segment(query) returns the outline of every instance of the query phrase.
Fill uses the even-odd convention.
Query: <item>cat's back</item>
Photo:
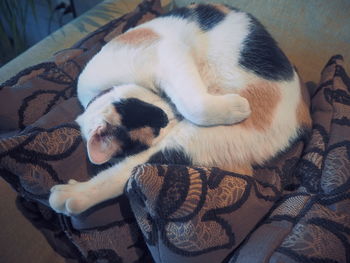
[[[221,38],[223,37],[240,39],[239,42],[242,42],[248,33],[249,29],[249,25],[251,22],[248,14],[237,9],[227,6],[219,4],[193,4],[188,6],[175,9],[157,18],[139,26],[136,28],[150,28],[159,34],[163,40],[171,39],[173,40],[187,42],[193,44],[197,41],[203,41],[203,36],[210,38],[215,37],[215,35],[211,36],[212,33],[221,34]],[[228,35],[225,33],[231,33],[235,31],[235,35]],[[229,24],[229,28],[224,27],[225,24]],[[201,42],[196,44],[200,44],[205,45],[205,43]],[[220,42],[220,38],[217,38],[218,42]]]
[[[227,81],[240,81],[244,76],[236,72],[240,70],[270,81],[292,81],[294,77],[295,73],[291,64],[288,59],[279,47],[277,43],[261,23],[253,16],[245,12],[226,5],[218,4],[193,4],[188,6],[175,9],[151,21],[140,26],[141,29],[150,29],[160,36],[159,40],[168,43],[176,43],[190,49],[191,53],[199,64],[207,64],[211,66],[210,70],[225,72],[218,77],[222,78],[228,76]],[[208,77],[213,79],[213,75]],[[235,72],[232,71],[236,67]]]

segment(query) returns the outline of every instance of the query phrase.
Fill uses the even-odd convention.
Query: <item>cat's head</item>
[[[81,129],[82,135],[86,142],[88,154],[90,161],[95,164],[102,164],[108,161],[113,157],[123,157],[143,151],[150,147],[155,138],[159,136],[160,130],[168,124],[168,118],[165,112],[160,108],[151,103],[154,101],[159,101],[160,98],[151,92],[145,89],[135,85],[125,85],[121,86],[117,86],[103,92],[91,101],[84,112],[76,120]]]

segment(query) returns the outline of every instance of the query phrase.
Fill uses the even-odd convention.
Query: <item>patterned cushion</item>
[[[136,25],[151,19],[161,13],[160,0],[145,0],[132,12],[112,21],[86,37],[77,43],[71,48],[57,53],[51,60],[26,69],[4,83],[0,87],[0,175],[20,193],[18,204],[25,216],[38,226],[50,242],[64,257],[73,258],[83,258],[95,263],[98,259],[115,260],[109,262],[120,262],[147,261],[148,254],[134,218],[129,208],[128,201],[125,196],[106,202],[95,207],[76,217],[68,218],[61,215],[56,215],[48,206],[49,190],[53,185],[66,182],[71,178],[81,181],[87,180],[101,168],[91,165],[87,160],[87,156],[80,135],[79,127],[74,121],[82,109],[76,97],[76,85],[77,77],[88,60],[107,42],[115,36]]]
[[[139,166],[134,170],[134,175],[128,183],[127,192],[132,208],[150,251],[157,262],[220,262],[226,258],[232,250],[236,248],[252,230],[266,215],[283,193],[283,189],[293,186],[291,181],[303,148],[304,142],[300,140],[294,144],[291,148],[270,163],[263,167],[255,167],[253,176],[238,174],[214,168],[180,166],[176,165],[165,165],[147,164]]]

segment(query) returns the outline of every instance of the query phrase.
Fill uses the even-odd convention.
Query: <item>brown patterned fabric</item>
[[[288,181],[297,167],[297,163],[303,148],[303,143],[300,139],[288,152],[282,154],[270,163],[263,167],[256,167],[253,177],[221,170],[217,168],[193,167],[174,165],[155,165],[147,164],[137,167],[132,178],[128,183],[127,192],[133,211],[154,259],[158,262],[221,262],[235,249],[270,210],[283,193],[283,189],[291,186]]]
[[[333,57],[322,72],[321,84],[312,97],[312,115],[314,123],[311,137],[299,140],[288,150],[263,167],[255,167],[253,177],[237,174],[214,168],[148,164],[137,167],[127,187],[127,195],[102,203],[78,216],[68,218],[54,212],[48,207],[49,188],[58,183],[64,183],[72,178],[82,182],[104,168],[92,165],[88,161],[78,127],[74,120],[82,109],[76,98],[76,80],[86,62],[110,39],[122,32],[161,13],[159,1],[145,0],[135,11],[111,22],[82,40],[70,49],[59,52],[49,61],[26,69],[0,86],[0,174],[19,194],[17,205],[25,216],[43,233],[54,249],[64,257],[77,259],[82,262],[248,262],[350,262],[350,161],[350,110],[350,81],[342,66],[342,58],[338,56]]]
[[[20,195],[17,204],[23,214],[39,228],[57,252],[65,257],[78,259],[87,262],[144,262],[151,261],[136,222],[129,207],[129,202],[125,196],[101,204],[78,216],[70,218],[54,213],[48,206],[49,190],[53,185],[66,182],[71,178],[81,181],[86,181],[103,168],[92,165],[87,161],[87,157],[78,126],[74,121],[82,109],[76,97],[76,82],[79,74],[86,63],[109,40],[130,28],[153,18],[161,13],[160,0],[145,0],[132,12],[112,21],[75,44],[72,48],[57,53],[48,61],[26,69],[4,83],[0,87],[0,174]]]

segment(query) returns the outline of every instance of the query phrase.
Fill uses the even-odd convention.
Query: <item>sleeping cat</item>
[[[200,4],[178,9],[128,31],[109,42],[89,62],[79,77],[77,89],[79,99],[86,111],[76,119],[86,142],[89,159],[92,163],[102,164],[118,156],[122,160],[86,182],[70,180],[68,184],[53,186],[49,200],[51,207],[58,212],[69,215],[81,213],[92,206],[105,200],[121,195],[134,167],[147,162],[210,166],[251,175],[253,165],[261,165],[289,147],[311,124],[306,97],[298,76],[286,57],[269,34],[257,20],[247,13],[222,5],[211,4],[207,5]]]

